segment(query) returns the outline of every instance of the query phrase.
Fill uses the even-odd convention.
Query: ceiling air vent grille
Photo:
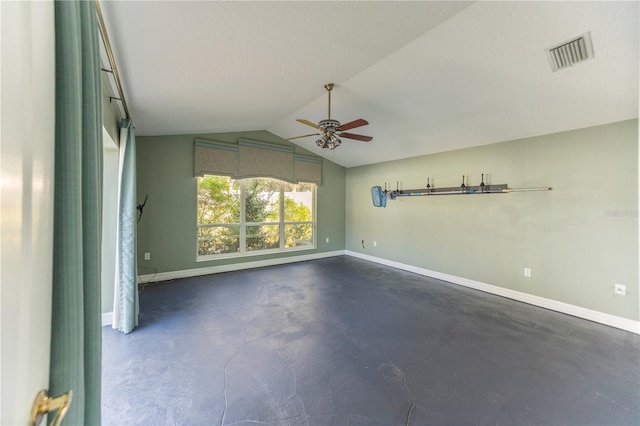
[[[554,72],[574,65],[581,62],[594,58],[590,33],[587,33],[578,37],[562,43],[546,50],[550,65]]]

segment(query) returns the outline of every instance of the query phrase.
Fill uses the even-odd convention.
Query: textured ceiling
[[[182,2],[100,2],[138,135],[193,134],[265,129],[285,138],[314,132],[294,119],[303,117],[315,123],[327,116],[325,83],[334,82],[332,117],[344,123],[361,117],[371,124],[352,131],[375,137],[369,144],[347,139],[333,152],[316,148],[313,137],[296,140],[297,144],[348,167],[568,130],[638,117],[639,43],[639,2]],[[596,58],[562,71],[551,72],[544,49],[590,31]]]

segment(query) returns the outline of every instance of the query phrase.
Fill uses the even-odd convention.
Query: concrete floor
[[[640,425],[640,340],[638,335],[399,270],[348,257],[335,258],[186,279],[146,286],[141,294],[140,328],[125,336],[106,326],[103,330],[103,425],[426,425],[436,424],[519,425]]]

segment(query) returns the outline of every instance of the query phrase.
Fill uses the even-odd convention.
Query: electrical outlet
[[[626,285],[616,283],[614,286],[614,293],[617,295],[625,296],[626,294]]]
[[[149,252],[145,252],[144,255],[144,260],[146,261],[150,260],[151,256],[150,258],[150,254]]]
[[[527,277],[531,277],[531,269],[529,268],[524,268],[524,276]]]
[[[375,241],[373,241],[373,247],[377,247],[377,242]]]
[[[329,237],[326,237],[326,243],[329,243]]]

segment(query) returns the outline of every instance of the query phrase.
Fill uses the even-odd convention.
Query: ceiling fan
[[[328,93],[328,118],[316,124],[304,119],[297,119],[296,121],[305,124],[314,128],[322,132],[287,138],[290,140],[319,135],[321,138],[316,141],[316,144],[323,149],[334,149],[341,144],[340,138],[347,138],[367,142],[372,141],[373,137],[350,133],[346,131],[369,124],[365,119],[359,119],[343,124],[338,121],[331,118],[331,92],[334,86],[334,83],[329,83],[324,86]]]

